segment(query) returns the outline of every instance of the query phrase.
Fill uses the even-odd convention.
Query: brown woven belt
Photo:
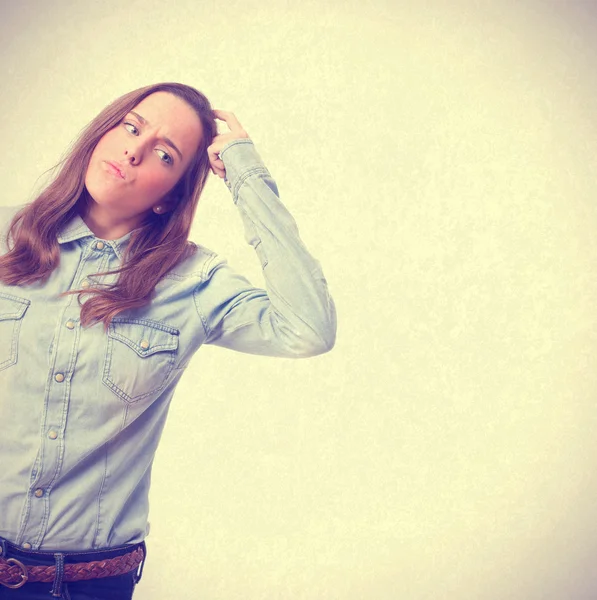
[[[65,564],[63,581],[69,582],[121,575],[129,572],[139,567],[144,558],[143,547],[139,547],[126,554],[109,559],[82,563]],[[7,559],[0,557],[0,584],[10,588],[18,588],[24,585],[27,581],[34,582],[52,582],[56,575],[56,566],[29,566],[14,558]]]

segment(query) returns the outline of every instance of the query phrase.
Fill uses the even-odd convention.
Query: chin
[[[115,189],[105,177],[102,177],[103,173],[89,169],[84,181],[85,189],[91,200],[98,204],[105,205],[115,204],[122,202],[122,193],[115,193]]]

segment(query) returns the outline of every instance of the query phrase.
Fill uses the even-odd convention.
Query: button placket
[[[48,503],[52,487],[61,470],[64,451],[64,438],[62,434],[65,426],[70,398],[70,380],[76,368],[77,349],[80,336],[78,325],[78,318],[73,315],[72,308],[67,306],[64,313],[60,315],[61,326],[57,331],[53,342],[51,358],[51,385],[49,386],[44,417],[45,425],[41,440],[40,457],[39,465],[32,471],[28,513],[27,519],[21,529],[22,535],[35,547],[40,543],[46,533],[48,524]]]
[[[72,385],[76,375],[79,345],[84,332],[80,326],[80,307],[75,294],[63,307],[52,338],[45,375],[50,380],[45,392],[42,432],[38,430],[39,442],[39,453],[27,483],[26,492],[26,515],[19,527],[18,538],[23,549],[38,548],[42,542],[54,517],[50,503],[54,487],[61,476],[65,463],[66,429],[70,412]],[[95,285],[94,274],[110,270],[109,263],[114,252],[107,241],[98,245],[98,240],[90,240],[96,247],[89,247],[81,253],[78,264],[70,279],[71,289],[89,289]]]
[[[91,243],[89,247],[88,252],[91,250],[91,254],[88,253],[86,262],[95,265],[95,266],[89,270],[87,275],[81,274],[81,279],[79,285],[80,289],[86,290],[93,286],[93,281],[89,279],[89,274],[94,273],[100,273],[108,270],[107,265],[109,258],[111,247],[110,245],[100,240]],[[86,267],[84,271],[88,271]]]

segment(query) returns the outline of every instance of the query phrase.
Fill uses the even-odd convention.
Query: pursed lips
[[[111,173],[123,179],[126,179],[125,174],[123,171],[116,163],[108,161],[104,161],[108,168]]]

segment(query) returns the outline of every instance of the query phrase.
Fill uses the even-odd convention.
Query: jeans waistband
[[[65,563],[70,563],[87,562],[112,558],[126,554],[140,547],[146,552],[145,542],[123,545],[110,548],[81,551],[70,551],[61,549],[47,550],[42,551],[36,550],[25,550],[15,544],[4,538],[0,537],[0,555],[4,558],[15,558],[26,564],[37,565],[54,564],[55,560],[55,556],[58,552],[64,556]]]
[[[103,561],[130,553],[140,548],[142,549],[142,559],[133,575],[134,586],[140,581],[146,556],[146,546],[144,541],[136,544],[129,544],[111,548],[83,551],[67,551],[61,550],[53,551],[24,550],[5,538],[0,537],[0,558],[10,562],[11,558],[22,563],[21,568],[24,572],[27,567],[38,567],[55,566],[55,575],[51,595],[57,598],[68,597],[68,589],[63,581],[65,570],[65,565],[77,563],[90,563],[94,561]],[[66,592],[66,596],[62,595]]]

